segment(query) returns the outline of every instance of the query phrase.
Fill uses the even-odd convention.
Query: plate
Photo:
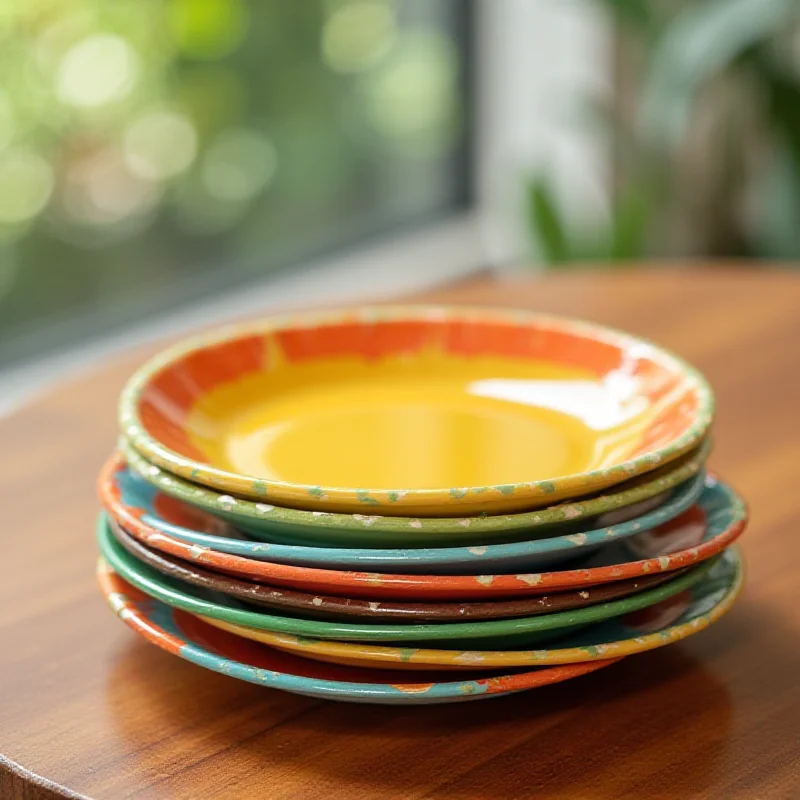
[[[747,512],[744,502],[731,488],[712,476],[707,476],[705,489],[697,504],[707,523],[706,530],[700,525],[680,530],[676,539],[668,527],[662,526],[653,533],[654,540],[665,540],[658,555],[631,561],[630,554],[613,543],[576,568],[545,572],[463,576],[417,575],[346,571],[293,566],[217,552],[209,547],[188,543],[154,529],[134,516],[125,519],[125,529],[142,542],[163,552],[221,572],[272,585],[316,593],[381,600],[388,598],[407,600],[488,600],[546,594],[553,591],[594,585],[639,577],[645,574],[670,571],[693,565],[719,552],[740,534],[746,524]]]
[[[452,623],[425,623],[399,624],[364,622],[340,622],[273,614],[252,609],[233,599],[189,586],[161,574],[134,558],[115,541],[109,530],[107,517],[102,515],[98,525],[98,540],[102,556],[113,569],[127,581],[145,593],[167,604],[201,616],[213,625],[218,620],[249,628],[294,634],[298,636],[350,641],[428,642],[458,642],[459,646],[512,647],[543,639],[542,634],[550,636],[567,628],[589,624],[634,610],[645,608],[684,590],[702,578],[712,562],[703,563],[659,586],[631,596],[596,606],[538,616],[499,620]]]
[[[651,529],[679,516],[696,502],[704,488],[704,477],[701,473],[673,491],[658,507],[627,522],[563,535],[505,544],[476,544],[469,546],[438,548],[411,548],[361,549],[244,542],[248,557],[266,558],[275,563],[343,570],[351,569],[384,572],[401,571],[406,574],[461,574],[518,572],[524,570],[550,568],[560,563],[586,555],[614,541]],[[108,480],[101,479],[101,496],[105,510],[125,527],[134,518],[183,541],[211,547],[222,552],[230,551],[230,542],[243,544],[233,529],[225,531],[223,536],[205,535],[201,531],[220,529],[219,522],[178,501],[158,494],[121,465],[119,469],[112,470]]]
[[[443,650],[324,641],[264,631],[256,631],[214,619],[214,625],[234,634],[267,643],[272,647],[337,664],[362,665],[395,669],[466,668],[491,667],[502,668],[589,662],[598,659],[622,657],[657,648],[698,633],[727,612],[740,594],[743,581],[742,559],[735,545],[717,558],[704,578],[688,590],[646,609],[590,626],[564,637],[553,648],[530,650]]]
[[[448,622],[523,617],[585,607],[624,597],[663,583],[678,573],[660,573],[631,580],[519,600],[465,603],[399,603],[395,601],[374,602],[362,599],[310,594],[257,584],[202,569],[189,562],[167,556],[142,544],[123,530],[112,518],[109,532],[133,556],[159,572],[191,585],[228,595],[249,603],[299,615],[346,620],[353,617],[391,622],[418,621]]]
[[[442,673],[436,672],[437,681],[428,676],[420,676],[424,680],[410,680],[407,674],[326,664],[299,657],[253,643],[212,627],[192,616],[150,598],[137,590],[113,572],[101,559],[97,571],[101,591],[116,614],[137,634],[166,651],[204,668],[259,685],[317,698],[356,702],[408,705],[469,701],[500,696],[572,679],[610,665],[614,660],[536,669],[509,675],[496,674],[456,675],[455,680],[441,681]]]
[[[596,325],[517,311],[453,308],[376,307],[278,318],[193,339],[168,350],[136,372],[121,395],[120,429],[136,449],[155,464],[192,481],[265,503],[313,510],[390,515],[449,516],[521,511],[601,490],[658,467],[695,447],[709,429],[713,410],[713,393],[701,375],[675,356],[641,339]]]
[[[136,489],[138,506],[154,497],[134,476],[158,490],[160,507],[176,516],[183,502],[196,509],[187,520],[186,514],[170,520],[209,534],[227,531],[217,520],[222,519],[258,538],[270,542],[319,546],[374,548],[405,548],[449,546],[509,541],[580,532],[591,518],[594,527],[603,527],[625,521],[655,508],[667,498],[665,493],[700,473],[711,449],[711,443],[707,438],[698,448],[657,470],[621,484],[611,492],[585,499],[528,512],[507,515],[452,518],[415,518],[296,510],[230,496],[185,481],[151,464],[122,439],[119,447],[132,473],[131,491]],[[123,468],[117,459],[103,469],[99,483],[101,492],[114,495],[113,472]]]

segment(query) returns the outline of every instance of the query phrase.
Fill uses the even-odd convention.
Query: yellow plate
[[[120,418],[122,431],[135,448],[154,463],[185,478],[237,495],[295,508],[394,515],[448,516],[506,512],[542,506],[608,487],[681,455],[697,443],[709,427],[714,400],[705,380],[675,357],[641,340],[596,326],[519,312],[457,309],[381,308],[273,321],[181,345],[139,370],[123,394]]]

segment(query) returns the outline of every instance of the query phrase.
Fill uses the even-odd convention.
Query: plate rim
[[[530,616],[617,599],[613,596],[598,600],[594,599],[595,590],[627,583],[623,597],[670,579],[670,573],[656,573],[624,581],[513,600],[501,600],[430,603],[387,601],[375,602],[359,598],[350,598],[291,590],[260,584],[270,598],[262,607],[292,613],[292,609],[301,614],[324,612],[330,618],[367,620],[372,619],[384,621],[409,620],[436,622],[472,621]],[[124,548],[163,574],[171,575],[169,565],[179,566],[190,572],[202,569],[151,548],[134,538],[112,519],[111,532]],[[219,573],[211,573],[211,578],[236,583],[238,592],[233,593],[220,586],[206,586],[203,576],[195,572],[195,579],[177,576],[178,579],[194,585],[262,605],[251,592],[253,584],[248,581]],[[568,603],[564,608],[550,608],[548,602],[567,594],[572,598],[579,596],[581,601],[575,606]],[[166,561],[168,566],[163,567],[156,566],[140,555],[141,550],[146,551],[148,557]],[[358,604],[358,613],[351,610],[354,603]],[[290,598],[284,603],[281,598]]]
[[[748,522],[748,507],[741,495],[729,484],[713,475],[709,475],[706,481],[714,481],[728,494],[730,505],[730,523],[711,540],[665,556],[644,558],[612,566],[498,575],[411,575],[322,569],[317,567],[301,567],[217,552],[198,545],[190,545],[153,528],[132,514],[124,526],[128,532],[141,541],[171,555],[211,567],[221,572],[287,587],[313,588],[327,594],[344,594],[372,599],[393,598],[481,599],[543,594],[550,591],[621,580],[652,572],[669,572],[693,564],[710,557],[738,538]]]
[[[431,667],[486,667],[495,668],[592,662],[609,658],[621,658],[655,649],[689,637],[703,630],[728,613],[742,593],[745,580],[745,563],[739,545],[733,545],[718,557],[723,560],[729,553],[734,562],[734,575],[723,597],[712,608],[688,622],[670,625],[657,631],[613,642],[560,648],[547,648],[546,641],[541,648],[529,650],[488,650],[468,649],[452,650],[416,647],[412,648],[373,643],[305,639],[285,634],[270,634],[269,638],[290,640],[296,639],[286,651],[296,654],[302,652],[322,653],[343,650],[344,654],[369,651],[368,661],[397,665],[406,663]],[[223,630],[247,631],[246,627],[225,623]],[[217,627],[219,622],[200,616],[203,620]]]
[[[592,322],[516,309],[464,306],[385,305],[350,308],[276,316],[251,323],[239,323],[191,337],[164,350],[140,366],[128,380],[119,398],[118,419],[120,430],[136,450],[160,467],[193,481],[256,500],[276,500],[278,504],[313,509],[321,508],[376,509],[402,514],[414,508],[418,514],[438,513],[444,508],[490,508],[513,510],[569,496],[599,490],[648,471],[681,455],[697,444],[710,427],[715,405],[713,391],[703,375],[681,357],[647,339]],[[505,324],[521,324],[571,333],[625,349],[645,348],[652,359],[684,375],[698,397],[698,407],[690,424],[680,435],[659,448],[611,466],[538,481],[476,487],[452,487],[448,489],[371,489],[367,487],[331,487],[263,479],[230,471],[183,456],[160,442],[146,430],[138,414],[138,401],[156,374],[190,353],[247,336],[260,335],[294,328],[357,322],[363,324],[398,320],[429,322],[464,321]]]
[[[123,578],[141,591],[167,604],[204,618],[231,622],[241,627],[292,634],[300,638],[332,639],[369,642],[394,642],[483,638],[494,638],[556,630],[601,621],[654,605],[700,582],[721,556],[712,557],[668,581],[634,595],[578,609],[553,612],[545,615],[495,620],[440,623],[428,622],[401,624],[393,623],[328,621],[227,606],[212,600],[194,597],[182,587],[175,588],[165,584],[164,576],[126,552],[108,530],[107,519],[101,516],[98,525],[97,537],[102,556]],[[144,576],[134,574],[142,565],[145,569]],[[119,557],[114,551],[118,547],[124,552]],[[175,596],[173,600],[164,599],[169,593]],[[150,578],[147,573],[152,571],[156,578]],[[126,562],[130,560],[136,562],[134,566]]]
[[[706,436],[696,448],[680,457],[687,459],[671,470],[673,461],[664,465],[665,473],[616,493],[612,491],[593,497],[568,501],[532,511],[469,517],[406,517],[311,511],[278,506],[223,494],[210,487],[194,484],[151,463],[122,438],[118,443],[119,458],[140,478],[165,494],[236,524],[261,523],[276,523],[282,526],[318,527],[335,536],[340,528],[346,532],[359,531],[358,536],[381,533],[406,536],[422,541],[430,534],[463,536],[465,531],[470,531],[470,541],[475,536],[507,533],[538,528],[549,528],[618,510],[652,498],[679,485],[699,473],[713,449],[713,442]],[[102,493],[105,474],[102,470],[97,482]],[[113,469],[106,464],[104,469]]]
[[[263,686],[295,692],[303,688],[304,683],[314,684],[309,688],[335,699],[345,699],[350,695],[368,697],[405,698],[409,703],[426,698],[452,698],[475,699],[487,695],[500,696],[556,683],[596,671],[611,665],[622,659],[605,659],[589,664],[555,665],[551,668],[535,667],[529,672],[483,679],[467,679],[456,681],[434,681],[424,690],[402,688],[423,682],[410,681],[406,684],[369,684],[312,678],[258,668],[212,653],[201,646],[189,641],[185,644],[148,617],[121,591],[115,590],[130,585],[108,565],[101,556],[97,559],[96,574],[101,594],[115,614],[132,630],[143,639],[180,658],[203,668]],[[236,664],[246,669],[247,677],[235,668]],[[555,679],[542,682],[541,677],[548,675]],[[505,683],[511,684],[511,688],[502,688]]]
[[[686,511],[699,500],[707,486],[705,472],[701,470],[687,481],[673,488],[664,502],[638,516],[623,522],[585,531],[562,534],[555,532],[551,536],[507,543],[456,544],[447,547],[387,548],[359,548],[299,545],[270,542],[245,542],[251,552],[241,557],[257,559],[265,554],[268,560],[291,565],[290,558],[307,559],[312,562],[304,566],[350,570],[368,569],[376,571],[400,568],[404,563],[413,562],[415,566],[433,569],[455,564],[464,568],[473,567],[479,571],[488,562],[501,559],[543,558],[549,556],[578,555],[585,549],[622,540],[665,524]],[[183,537],[158,524],[148,509],[123,503],[122,492],[115,475],[101,489],[102,504],[114,519],[128,518],[142,511],[141,521],[154,529],[184,541]],[[194,531],[179,525],[173,525],[205,540],[196,544],[216,549],[226,538]],[[342,554],[347,555],[350,564],[342,563]]]

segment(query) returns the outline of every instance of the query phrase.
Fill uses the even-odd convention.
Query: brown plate
[[[516,600],[452,603],[404,603],[391,600],[371,601],[364,599],[310,594],[237,579],[196,566],[184,560],[155,551],[133,537],[113,519],[109,518],[111,531],[116,540],[132,555],[163,574],[189,584],[228,595],[246,602],[283,611],[334,619],[354,617],[401,622],[405,619],[412,623],[428,620],[437,621],[483,620],[525,617],[580,608],[621,598],[659,585],[685,571],[649,575],[634,579]]]

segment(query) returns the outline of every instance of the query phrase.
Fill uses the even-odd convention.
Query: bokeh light
[[[41,74],[49,74],[57,71],[59,63],[70,48],[89,34],[98,32],[96,23],[86,9],[75,9],[71,13],[60,15],[54,15],[51,21],[40,30],[35,37],[31,54],[34,57]]]
[[[357,72],[369,68],[391,49],[396,35],[396,25],[394,11],[391,4],[385,0],[355,0],[343,4],[334,10],[323,29],[321,46],[324,61],[333,70],[343,73]]]
[[[379,133],[412,152],[427,154],[441,150],[449,141],[453,133],[457,90],[457,57],[450,39],[429,31],[409,31],[401,36],[391,54],[367,77],[366,90],[370,120]]]
[[[18,148],[7,150],[0,155],[0,223],[8,225],[16,225],[27,222],[39,214],[47,204],[53,188],[53,176],[51,167],[45,159],[29,149]]]
[[[447,50],[440,42],[413,44],[427,33],[458,37],[455,0],[302,0],[298,2],[225,0],[0,0],[0,268],[23,277],[10,283],[0,316],[0,338],[9,342],[17,326],[46,329],[55,316],[91,315],[142,310],[142,303],[165,300],[150,293],[190,273],[200,284],[215,271],[229,272],[233,283],[292,261],[425,214],[430,207],[450,208],[450,198],[442,196],[440,175],[456,170],[451,162],[426,161],[419,153],[432,153],[451,131],[453,100],[448,94]],[[411,69],[404,61],[419,57],[430,66]],[[404,88],[404,76],[423,85]]]
[[[263,133],[252,129],[237,128],[225,131],[216,138],[207,151],[202,164],[202,179],[208,193],[224,201],[237,202],[249,201],[261,192],[273,177],[277,164],[276,148]]]
[[[87,225],[104,226],[117,224],[142,215],[151,210],[161,197],[157,185],[134,174],[128,168],[123,153],[116,148],[108,148],[76,160],[68,170],[63,198],[66,211],[75,221]]]
[[[84,39],[69,49],[59,65],[56,81],[57,93],[62,102],[78,107],[96,107],[118,100],[126,96],[133,87],[139,70],[138,57],[129,43],[120,36],[109,34],[95,34]]]
[[[134,175],[145,179],[158,181],[173,177],[186,170],[195,158],[197,150],[197,136],[191,121],[183,114],[166,110],[160,110],[151,112],[139,118],[128,127],[124,137],[124,155],[127,166]]]
[[[169,7],[169,20],[171,33],[176,44],[184,55],[199,59],[217,59],[230,53],[237,48],[243,39],[247,30],[248,16],[246,5],[239,0],[171,0]]]
[[[0,5],[0,36],[9,34],[18,23],[23,11],[24,3],[19,1],[15,2],[12,0],[4,0]]]

